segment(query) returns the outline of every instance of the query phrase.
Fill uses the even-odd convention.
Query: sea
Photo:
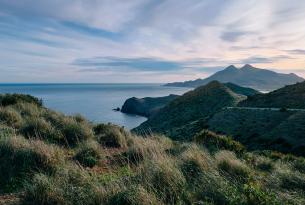
[[[143,122],[147,120],[145,117],[127,114],[112,110],[118,107],[121,108],[126,99],[132,97],[136,97],[140,98],[145,97],[159,97],[174,94],[181,95],[192,88],[174,87],[163,86],[162,84],[0,84],[0,93],[15,93],[30,94],[43,100],[44,106],[51,109],[62,112],[68,115],[81,114],[91,121],[97,123],[108,123],[108,122],[122,126],[128,129],[131,129],[139,125]]]

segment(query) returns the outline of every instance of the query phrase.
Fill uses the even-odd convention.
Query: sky
[[[0,83],[158,83],[189,80],[206,77],[232,64],[240,67],[247,63],[256,67],[269,69],[284,73],[295,73],[305,78],[305,1],[295,0],[159,0],[0,0]]]

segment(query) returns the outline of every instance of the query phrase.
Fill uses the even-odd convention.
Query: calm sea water
[[[0,93],[20,93],[32,95],[42,99],[46,107],[57,110],[69,115],[79,113],[86,117],[90,120],[96,122],[102,122],[106,123],[109,122],[123,126],[130,129],[137,126],[147,119],[144,117],[133,115],[128,115],[120,112],[116,112],[111,109],[121,107],[126,99],[132,97],[156,97],[165,96],[171,94],[182,94],[191,89],[188,88],[167,87],[157,84],[0,84]]]

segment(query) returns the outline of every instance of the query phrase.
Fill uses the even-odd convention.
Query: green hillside
[[[69,116],[45,108],[38,99],[24,96],[2,95],[2,99],[11,99],[0,106],[0,204],[11,205],[119,205],[200,204],[219,205],[228,204],[237,205],[300,204],[305,204],[305,159],[291,155],[286,155],[276,152],[248,152],[243,145],[226,136],[216,134],[206,130],[198,133],[188,142],[182,143],[175,142],[166,137],[152,134],[143,138],[130,133],[119,126],[108,124],[94,124],[79,115]],[[237,96],[231,93],[228,89],[217,83],[212,83],[207,90],[201,87],[200,92],[207,96],[227,94],[226,102],[236,103]],[[189,97],[198,95],[196,90]],[[295,121],[300,118],[296,116]]]
[[[291,111],[267,110],[229,109],[224,109],[213,116],[208,122],[208,129],[219,133],[232,136],[235,139],[246,145],[250,150],[267,149],[276,150],[287,153],[292,153],[305,156],[305,139],[304,135],[305,131],[305,112]]]
[[[150,118],[134,130],[135,131],[140,133],[150,131],[167,135],[174,139],[188,139],[203,128],[203,123],[211,116],[223,108],[229,106],[235,106],[239,102],[245,98],[245,96],[239,95],[234,92],[224,85],[216,81],[213,81],[207,85],[188,92],[182,96],[176,99],[163,108],[155,115]]]
[[[156,98],[151,97],[139,98],[133,97],[126,100],[123,105],[121,109],[123,113],[140,115],[142,116],[149,117],[158,112],[159,112],[159,110],[178,97],[178,95],[168,95],[170,96],[158,97],[154,97]]]
[[[261,94],[249,97],[247,100],[240,103],[239,106],[248,107],[265,107],[284,108],[305,109],[305,82],[301,82],[303,83],[298,83],[293,85],[289,85],[277,90],[271,92],[266,94]]]

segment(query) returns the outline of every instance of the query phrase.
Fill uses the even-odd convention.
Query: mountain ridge
[[[223,70],[219,71],[208,77],[204,79],[197,79],[193,81],[178,82],[170,83],[165,84],[165,86],[190,87],[197,87],[203,85],[205,85],[210,82],[214,80],[224,83],[230,82],[241,86],[253,88],[257,90],[265,91],[269,91],[273,90],[295,83],[304,81],[304,79],[292,73],[288,74],[278,73],[270,70],[253,67],[251,64],[247,64],[242,67],[238,68],[233,65],[228,66]]]

